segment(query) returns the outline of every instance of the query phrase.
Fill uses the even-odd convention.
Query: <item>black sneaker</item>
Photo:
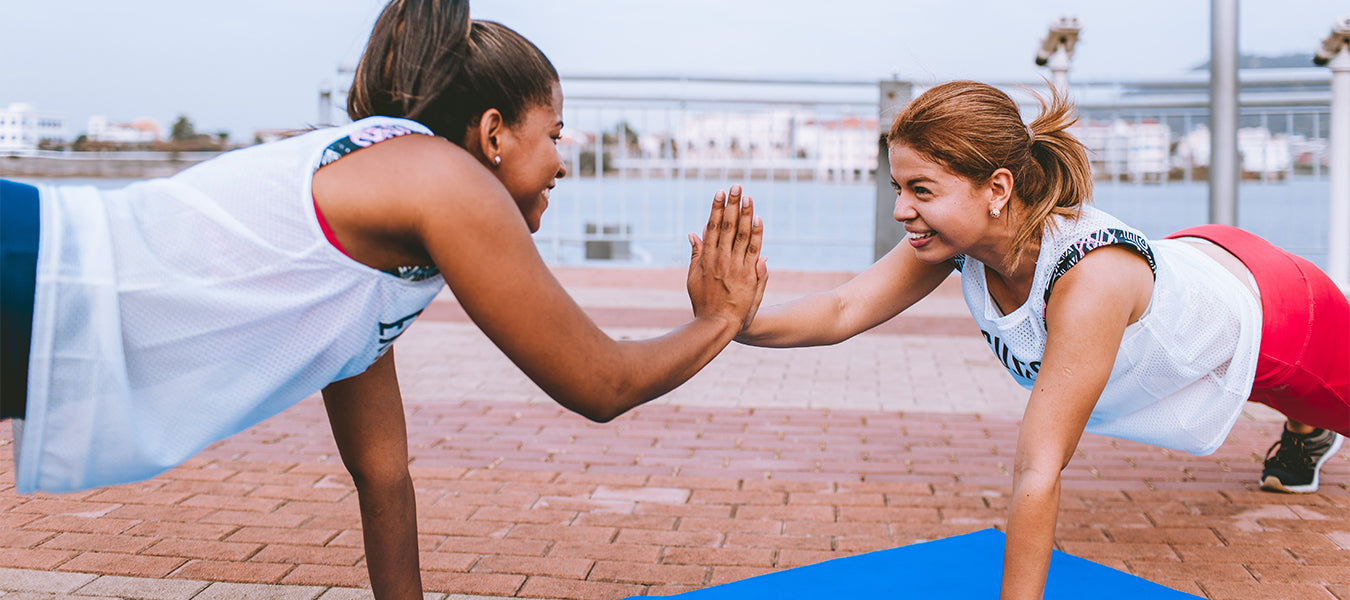
[[[1326,461],[1340,449],[1344,437],[1330,430],[1317,429],[1308,434],[1295,434],[1284,428],[1281,438],[1267,452],[1260,487],[1264,490],[1291,493],[1312,493],[1318,490],[1320,470]]]

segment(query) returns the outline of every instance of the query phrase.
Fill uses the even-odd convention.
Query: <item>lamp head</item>
[[[1038,66],[1045,66],[1051,57],[1059,47],[1063,46],[1066,52],[1072,57],[1080,29],[1079,21],[1074,16],[1064,16],[1051,22],[1047,35],[1043,39],[1037,53],[1035,61]]]
[[[1318,66],[1324,66],[1350,43],[1350,16],[1337,19],[1330,34],[1322,40],[1320,45],[1314,56],[1313,62]]]

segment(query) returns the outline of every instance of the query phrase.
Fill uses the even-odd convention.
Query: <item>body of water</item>
[[[611,266],[671,266],[688,264],[689,249],[685,234],[702,232],[715,191],[728,189],[733,180],[616,178],[567,178],[559,181],[536,241],[543,256],[552,264]],[[766,224],[764,254],[776,269],[831,271],[860,271],[872,263],[876,187],[870,182],[758,181],[741,182]],[[1238,225],[1325,268],[1327,259],[1329,181],[1297,178],[1282,182],[1246,182],[1239,187]],[[1094,203],[1154,239],[1184,228],[1208,222],[1208,186],[1203,182],[1163,184],[1098,183]],[[617,233],[607,234],[601,239],[619,242],[610,252],[629,256],[622,260],[586,258],[587,226],[602,232],[606,226]],[[113,179],[22,179],[18,181],[93,186],[109,189],[125,186],[133,180]]]

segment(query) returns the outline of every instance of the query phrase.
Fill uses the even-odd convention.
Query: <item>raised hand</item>
[[[715,195],[703,238],[693,234],[689,235],[692,251],[688,280],[688,289],[695,317],[725,318],[737,324],[737,331],[749,326],[762,299],[767,276],[767,263],[760,255],[763,231],[762,221],[753,215],[753,202],[749,196],[742,197],[741,187],[733,184],[729,194],[720,191]]]

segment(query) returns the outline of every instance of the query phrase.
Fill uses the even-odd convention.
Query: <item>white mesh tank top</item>
[[[17,449],[17,486],[21,492],[76,490],[149,478],[185,460],[207,446],[278,413],[335,381],[359,374],[383,354],[444,286],[434,270],[406,278],[374,270],[347,257],[327,242],[315,214],[310,183],[316,169],[344,154],[403,133],[430,133],[416,122],[379,117],[231,152],[169,178],[141,182],[113,192],[88,187],[42,187],[41,226],[27,409]]]
[[[965,301],[990,348],[1022,387],[1032,390],[1047,340],[1045,309],[1055,282],[1091,249],[1122,243],[1135,249],[1154,268],[1155,282],[1149,306],[1139,320],[1126,329],[1108,382],[1089,419],[1086,431],[1204,455],[1216,451],[1236,421],[1250,393],[1259,352],[1261,321],[1261,305],[1235,276],[1204,253],[1179,240],[1150,241],[1109,214],[1087,205],[1078,219],[1058,217],[1044,232],[1028,301],[1005,316],[1000,314],[986,290],[984,264],[967,257],[958,257]]]

